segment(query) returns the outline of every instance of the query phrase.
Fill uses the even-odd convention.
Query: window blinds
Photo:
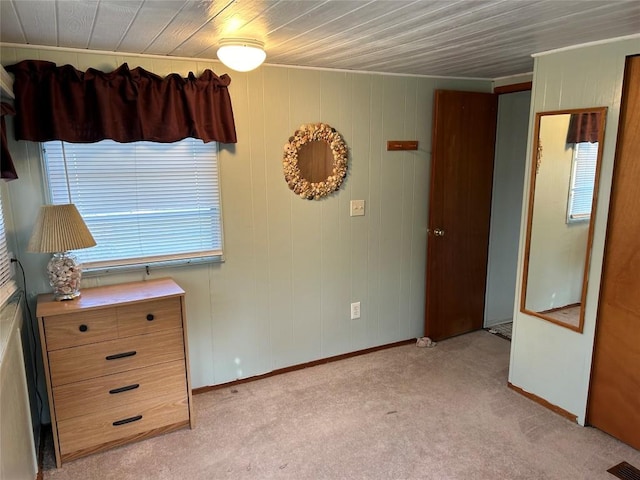
[[[216,143],[189,138],[176,143],[164,144],[150,142],[120,143],[109,140],[88,144],[75,144],[57,141],[44,143],[44,155],[48,186],[53,204],[74,203],[80,212],[97,242],[97,247],[75,251],[85,268],[100,268],[218,256],[222,255],[222,229]]]
[[[6,238],[3,212],[1,198],[0,199],[0,306],[4,305],[7,300],[16,290],[17,286],[13,279],[10,259],[9,257]]]
[[[598,149],[599,143],[593,143],[583,142],[575,145],[574,150],[574,157],[570,193],[569,198],[568,221],[589,220],[591,213]]]

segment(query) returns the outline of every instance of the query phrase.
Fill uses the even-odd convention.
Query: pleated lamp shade
[[[46,205],[41,207],[27,248],[27,252],[42,253],[50,253],[63,252],[95,246],[96,242],[77,209],[72,203],[63,205]]]

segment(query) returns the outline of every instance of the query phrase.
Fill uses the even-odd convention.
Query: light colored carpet
[[[506,388],[510,343],[483,330],[440,342],[434,349],[407,345],[194,396],[197,428],[180,431],[71,462],[58,469],[50,468],[44,472],[44,479],[321,479],[613,479],[605,470],[624,460],[640,466],[640,452],[595,429],[580,427]]]
[[[547,312],[541,312],[545,315],[551,318],[561,322],[575,327],[579,327],[580,323],[580,312],[581,308],[579,304],[578,306],[573,306]]]

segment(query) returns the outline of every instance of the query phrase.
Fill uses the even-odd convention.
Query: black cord
[[[38,421],[42,423],[42,413],[44,405],[39,389],[38,370],[38,359],[37,354],[38,346],[33,323],[33,319],[27,296],[27,288],[25,271],[20,261],[16,258],[12,258],[10,263],[17,263],[20,268],[22,275],[24,296],[24,300],[30,323],[30,331],[33,343],[33,348],[32,357],[34,368],[34,377],[35,391],[37,399]]]

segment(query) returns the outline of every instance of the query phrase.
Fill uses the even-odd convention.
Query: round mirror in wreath
[[[339,133],[329,125],[322,123],[302,125],[294,134],[284,148],[283,164],[285,179],[290,189],[302,198],[311,200],[320,199],[339,189],[347,173],[348,153],[347,147]]]

